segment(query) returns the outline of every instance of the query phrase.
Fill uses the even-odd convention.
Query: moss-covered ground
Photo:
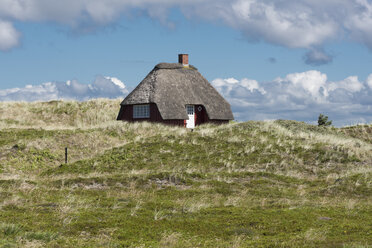
[[[0,103],[0,247],[366,247],[372,247],[372,126],[368,125],[339,128],[324,128],[293,121],[277,121],[232,123],[220,126],[208,125],[200,126],[192,132],[182,128],[145,123],[130,124],[114,121],[119,108],[119,101],[97,100],[82,103],[72,102],[26,103]],[[64,163],[64,147],[68,147],[70,161]]]

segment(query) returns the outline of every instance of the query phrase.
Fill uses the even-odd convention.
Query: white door
[[[194,109],[195,111],[194,105],[186,105],[186,108],[188,116],[188,120],[186,122],[186,128],[195,128],[195,113]]]

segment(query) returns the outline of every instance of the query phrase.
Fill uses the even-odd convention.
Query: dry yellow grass
[[[115,120],[120,108],[120,99],[115,100],[103,99],[96,99],[87,102],[67,101],[33,102],[0,102],[0,128],[42,128],[47,130],[64,129],[87,128],[93,128],[103,124],[106,124]]]

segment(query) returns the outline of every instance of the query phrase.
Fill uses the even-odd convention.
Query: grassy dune
[[[45,103],[0,103],[0,247],[372,247],[372,125],[341,128],[322,128],[295,121],[277,121],[233,123],[221,126],[205,125],[190,132],[183,128],[144,123],[131,124],[114,121],[119,109],[120,100],[96,100],[81,103],[56,101]],[[64,149],[67,145],[69,149],[69,163],[64,165]]]

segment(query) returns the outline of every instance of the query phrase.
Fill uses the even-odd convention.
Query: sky
[[[159,62],[177,62],[178,53],[189,53],[189,60],[230,103],[237,121],[279,119],[291,119],[315,124],[320,113],[327,114],[336,126],[372,123],[372,0],[190,0],[186,1],[170,0],[0,0],[0,101],[46,101],[58,99],[86,100],[99,97],[124,98]]]

